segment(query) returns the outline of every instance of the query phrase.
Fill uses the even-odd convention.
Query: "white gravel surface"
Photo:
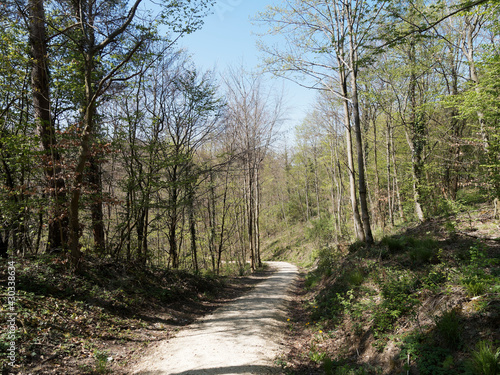
[[[181,331],[174,338],[164,341],[147,351],[140,362],[132,370],[131,374],[144,375],[155,375],[174,374],[178,375],[251,374],[279,374],[281,369],[273,363],[280,350],[283,332],[286,328],[286,318],[284,309],[288,291],[297,275],[297,268],[289,263],[279,262],[267,262],[275,271],[270,277],[258,284],[249,292]]]

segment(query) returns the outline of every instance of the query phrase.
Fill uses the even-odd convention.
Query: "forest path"
[[[286,328],[285,303],[287,299],[287,293],[298,274],[297,268],[289,263],[279,262],[267,262],[275,272],[265,280],[258,284],[251,291],[181,331],[172,339],[166,340],[145,355],[138,365],[134,367],[131,373],[139,375],[173,375],[258,374],[280,373],[280,369],[273,362],[280,349],[281,338]]]

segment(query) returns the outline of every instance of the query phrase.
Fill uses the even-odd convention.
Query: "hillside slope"
[[[289,244],[280,249],[280,243],[294,243],[289,234],[285,239],[273,239],[267,253],[270,257],[283,255],[302,260],[309,258],[314,260],[308,273],[304,274],[302,285],[296,291],[296,296],[289,319],[289,351],[279,360],[286,373],[307,374],[315,373],[336,374],[500,374],[500,263],[499,220],[493,217],[493,211],[480,210],[402,228],[370,247],[356,243],[349,246],[325,246],[318,250],[311,244],[295,248]]]

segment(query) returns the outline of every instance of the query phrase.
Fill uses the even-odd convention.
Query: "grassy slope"
[[[242,279],[226,279],[195,275],[187,273],[128,265],[111,260],[103,261],[87,259],[83,268],[87,271],[77,276],[68,270],[67,260],[59,255],[34,259],[19,259],[16,265],[16,284],[18,299],[15,307],[18,330],[16,336],[17,357],[15,368],[9,368],[5,354],[8,347],[7,333],[3,328],[0,337],[0,366],[3,374],[72,374],[123,373],[123,369],[143,348],[152,342],[166,338],[181,326],[185,325],[216,307],[225,300],[249,288]],[[2,297],[2,310],[6,309],[7,263],[1,259],[0,270],[0,293]]]
[[[478,237],[498,238],[500,231],[499,222],[488,209],[479,209],[412,227],[407,226],[384,238],[374,246],[367,248],[359,244],[332,248],[324,246],[320,249],[297,228],[278,238],[273,238],[266,247],[266,254],[269,258],[290,259],[312,266],[304,278],[303,287],[297,291],[297,298],[292,308],[289,324],[290,336],[289,353],[278,361],[288,373],[363,374],[472,374],[469,364],[478,343],[482,341],[493,344],[490,351],[500,353],[500,241],[486,240]],[[491,374],[500,374],[500,357],[495,362],[499,368]]]

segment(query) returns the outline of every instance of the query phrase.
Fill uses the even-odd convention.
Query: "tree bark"
[[[32,86],[32,95],[35,120],[45,154],[42,160],[44,167],[44,171],[52,206],[48,223],[48,235],[46,251],[50,252],[58,251],[68,246],[68,218],[65,206],[66,200],[66,189],[65,182],[61,174],[61,157],[57,149],[57,143],[55,131],[50,109],[50,90],[46,33],[45,9],[43,0],[30,0],[28,5],[29,9],[30,31],[29,37],[32,59],[32,72],[31,76]]]
[[[351,90],[352,112],[357,151],[358,171],[358,178],[361,214],[362,218],[364,234],[364,239],[366,243],[370,244],[374,243],[371,227],[367,197],[366,181],[365,176],[364,153],[359,108],[357,85],[357,60],[354,48],[353,34],[352,23],[350,23],[350,43],[351,77]]]
[[[365,242],[366,238],[358,208],[358,204],[356,190],[356,179],[355,175],[353,154],[352,137],[352,131],[349,104],[347,100],[347,95],[346,79],[341,72],[340,79],[341,77],[341,82],[342,94],[346,99],[343,99],[344,113],[344,120],[346,132],[346,145],[348,164],[348,171],[350,186],[350,197],[353,216],[354,227],[357,240]]]
[[[411,135],[407,135],[408,143],[411,149],[412,155],[412,161],[413,193],[415,213],[420,222],[426,221],[423,211],[421,201],[422,194],[421,194],[423,166],[423,154],[425,141],[424,136],[425,126],[418,109],[417,98],[417,94],[416,59],[415,42],[411,39],[408,54],[410,65],[409,95],[410,107],[409,128]]]

